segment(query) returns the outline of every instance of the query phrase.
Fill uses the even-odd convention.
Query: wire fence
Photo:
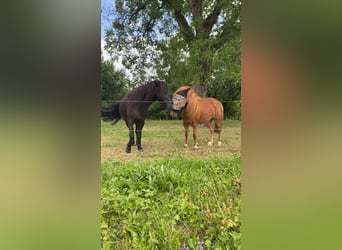
[[[219,101],[223,104],[224,110],[224,119],[228,119],[239,120],[241,119],[241,100],[222,100],[224,101]],[[148,114],[147,118],[153,120],[176,120],[171,118],[169,114],[169,110],[166,109],[162,107],[162,105],[158,102],[154,102],[149,108]],[[125,101],[109,100],[105,100],[107,101],[102,101],[101,108],[102,112],[110,112],[111,109],[113,105],[120,103],[126,102],[127,103],[151,103],[151,101],[137,101],[133,100]]]
[[[151,101],[137,101],[131,100],[127,101],[115,100],[105,100],[107,101],[102,101],[102,104],[110,104],[108,103],[112,104],[121,103],[127,102],[125,103],[142,103],[146,102],[147,103],[151,103]],[[241,103],[241,100],[224,100],[219,102],[224,103],[232,103],[236,102],[237,103]],[[157,100],[156,102],[158,102]]]

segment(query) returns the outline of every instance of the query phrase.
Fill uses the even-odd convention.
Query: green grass
[[[124,151],[128,140],[128,130],[124,122],[120,120],[118,123],[113,126],[109,123],[102,122],[102,132],[101,143],[102,147],[101,154],[102,163],[108,160],[116,159],[133,162],[140,161],[140,162],[161,159],[166,157],[173,158],[181,157],[200,158],[231,158],[240,155],[241,134],[240,121],[229,120],[225,120],[223,124],[222,141],[222,146],[217,148],[217,134],[214,134],[214,146],[208,148],[207,143],[209,139],[209,128],[199,126],[197,131],[198,137],[199,150],[194,151],[193,146],[192,129],[189,129],[189,147],[185,149],[183,145],[185,141],[184,130],[181,120],[161,121],[146,121],[142,134],[142,145],[144,149],[143,153],[139,152],[135,146],[132,146],[132,153],[128,154]]]
[[[222,147],[208,147],[205,140],[209,133],[208,128],[198,129],[203,131],[199,150],[195,151],[190,148],[183,148],[184,132],[180,121],[147,121],[148,125],[144,128],[143,139],[144,153],[138,153],[136,149],[130,154],[123,153],[128,139],[127,130],[123,123],[112,126],[102,122],[102,151],[106,148],[114,148],[113,152],[103,159],[102,168],[101,215],[101,239],[102,249],[239,249],[241,244],[240,199],[240,168],[240,123],[233,121],[225,121],[224,128],[225,134]]]

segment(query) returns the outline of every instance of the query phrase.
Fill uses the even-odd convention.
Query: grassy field
[[[204,127],[198,129],[199,150],[192,150],[193,143],[191,134],[188,148],[184,148],[184,131],[181,120],[172,121],[146,121],[143,133],[142,144],[145,151],[141,153],[133,146],[131,154],[125,153],[125,146],[128,140],[128,130],[122,121],[113,126],[108,123],[102,123],[102,148],[101,238],[102,249],[240,249],[241,241],[240,200],[240,121],[224,121],[222,146],[218,148],[216,136],[214,146],[208,148],[209,129]]]
[[[181,120],[159,121],[146,121],[142,137],[142,145],[145,151],[140,153],[134,145],[132,148],[132,153],[128,154],[124,151],[128,140],[128,130],[124,122],[121,120],[114,126],[107,122],[102,122],[101,153],[101,162],[114,159],[133,162],[138,161],[149,161],[153,159],[162,159],[166,157],[175,158],[180,157],[203,158],[231,158],[240,154],[241,147],[240,146],[241,139],[240,138],[241,132],[240,125],[240,121],[228,120],[224,121],[223,125],[222,140],[222,146],[217,148],[217,134],[214,135],[214,146],[210,147],[206,146],[209,139],[209,128],[199,126],[197,130],[198,138],[199,150],[194,151],[193,147],[192,128],[189,129],[189,148],[183,147],[185,141],[184,130]]]

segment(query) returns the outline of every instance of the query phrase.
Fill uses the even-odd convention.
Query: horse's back
[[[217,100],[213,98],[209,98],[209,99],[213,99],[214,101],[213,100],[213,104],[215,107],[216,113],[216,117],[219,119],[223,119],[224,115],[224,111],[222,103]]]
[[[213,98],[201,98],[197,99],[197,105],[191,106],[194,107],[191,111],[189,110],[191,113],[190,117],[189,115],[183,116],[183,120],[191,124],[191,123],[195,122],[198,124],[202,124],[207,123],[214,119],[215,120],[223,120],[223,107],[221,103],[215,99]]]
[[[217,100],[213,98],[202,98],[204,99],[200,99],[199,103],[200,105],[201,113],[208,117],[208,114],[211,118],[212,119],[223,119],[223,107],[222,103]]]

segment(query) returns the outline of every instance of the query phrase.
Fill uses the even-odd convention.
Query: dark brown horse
[[[139,151],[143,151],[141,144],[142,129],[143,129],[148,111],[149,106],[155,101],[158,101],[162,103],[169,109],[171,106],[171,100],[168,93],[168,87],[166,83],[160,80],[156,80],[147,83],[132,90],[117,104],[111,106],[111,107],[102,109],[101,114],[102,118],[106,121],[110,120],[114,120],[113,124],[117,123],[121,118],[125,121],[127,126],[129,130],[129,139],[128,143],[126,147],[126,152],[129,153],[131,152],[131,146],[135,145],[134,134],[134,124],[135,126],[136,144]]]
[[[222,122],[224,117],[223,108],[222,104],[214,98],[200,98],[191,87],[187,86],[183,86],[177,89],[173,95],[171,112],[171,116],[175,116],[181,112],[183,123],[185,130],[185,147],[189,146],[188,145],[188,134],[189,126],[191,125],[193,129],[194,149],[198,149],[197,138],[197,124],[204,124],[209,127],[210,131],[210,140],[208,143],[209,146],[213,145],[213,138],[214,132],[218,133],[218,146],[221,146],[221,142]],[[216,125],[214,126],[210,123],[213,119]]]

